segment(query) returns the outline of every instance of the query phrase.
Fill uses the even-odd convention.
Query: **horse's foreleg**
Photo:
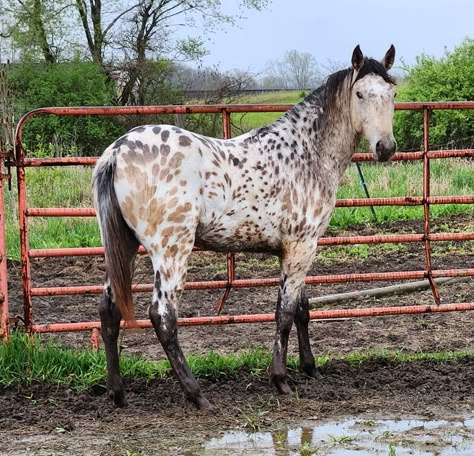
[[[121,316],[116,307],[113,298],[111,288],[106,277],[103,295],[99,307],[99,311],[101,322],[101,333],[104,343],[106,356],[108,377],[107,382],[107,392],[117,406],[122,407],[128,405],[125,397],[122,378],[120,374],[118,349],[117,344],[117,340],[119,335]]]
[[[179,343],[177,333],[177,312],[176,305],[177,297],[174,291],[164,291],[162,287],[162,283],[160,271],[155,271],[155,286],[152,303],[149,310],[149,315],[157,335],[164,350],[170,362],[174,373],[177,378],[186,397],[191,401],[200,409],[211,409],[210,403],[202,394],[199,384],[193,375],[185,358]]]
[[[299,349],[300,368],[311,377],[316,377],[319,375],[315,364],[315,360],[311,350],[308,328],[309,322],[309,302],[305,292],[305,288],[302,286],[298,302],[295,318],[295,324],[297,329]]]
[[[296,299],[291,299],[287,291],[287,278],[285,275],[281,280],[280,285],[275,318],[276,318],[276,331],[272,357],[272,363],[270,367],[270,378],[273,383],[281,394],[291,394],[291,389],[287,383],[287,371],[286,366],[288,339],[295,315],[297,302]]]
[[[272,363],[270,367],[270,378],[281,394],[290,394],[292,389],[288,386],[286,365],[288,341],[289,334],[295,317],[301,332],[300,345],[304,350],[304,363],[315,363],[309,348],[309,338],[307,332],[307,324],[304,320],[308,310],[306,304],[302,303],[301,311],[299,308],[304,286],[304,279],[316,253],[316,244],[310,243],[294,242],[286,245],[281,258],[281,276],[276,313],[276,331],[272,357]]]

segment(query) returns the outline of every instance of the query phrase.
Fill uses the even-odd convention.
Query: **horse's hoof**
[[[288,384],[286,380],[273,380],[273,382],[277,389],[280,394],[285,395],[291,395],[292,393],[292,391]]]
[[[117,407],[123,408],[128,406],[128,403],[126,399],[123,391],[119,391],[115,392],[111,390],[109,390],[109,396]]]
[[[214,411],[214,407],[212,405],[203,395],[197,397],[192,400],[199,411],[210,412]]]
[[[310,365],[312,366],[302,367],[302,371],[307,375],[310,377],[315,378],[320,378],[322,377],[320,373],[314,365]]]

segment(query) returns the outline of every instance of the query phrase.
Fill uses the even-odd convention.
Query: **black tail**
[[[130,251],[131,242],[136,242],[134,234],[123,218],[114,189],[114,179],[116,163],[116,151],[106,151],[98,161],[93,174],[93,182],[94,202],[101,233],[102,242],[105,250],[106,269],[117,308],[125,321],[135,321],[131,288],[132,278]]]

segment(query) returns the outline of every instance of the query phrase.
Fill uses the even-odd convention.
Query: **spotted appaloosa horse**
[[[301,369],[311,376],[317,375],[308,334],[309,308],[304,289],[304,279],[316,255],[317,241],[327,226],[334,208],[338,183],[349,163],[362,135],[366,137],[377,161],[387,161],[397,149],[392,130],[394,106],[394,81],[387,72],[393,65],[395,50],[392,45],[381,62],[364,57],[358,45],[352,54],[352,67],[330,75],[326,82],[274,123],[229,140],[209,138],[169,125],[149,125],[135,128],[109,146],[97,163],[93,180],[95,201],[105,252],[107,271],[100,313],[108,370],[108,392],[118,406],[126,404],[120,371],[117,344],[120,320],[134,320],[131,287],[133,262],[140,243],[151,257],[154,270],[154,289],[149,315],[158,337],[186,396],[199,408],[209,408],[210,404],[204,396],[185,359],[177,338],[178,299],[184,287],[187,261],[194,246],[221,252],[273,252],[281,257],[281,276],[276,313],[276,329],[270,378],[280,393],[292,393],[286,378],[287,343],[293,320],[297,328]]]

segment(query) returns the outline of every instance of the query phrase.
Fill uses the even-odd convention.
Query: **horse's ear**
[[[363,65],[364,63],[364,57],[359,45],[357,45],[354,50],[353,53],[351,62],[353,67],[358,72]]]
[[[392,67],[394,62],[395,56],[395,48],[393,44],[392,44],[381,61],[382,65],[388,70]]]

